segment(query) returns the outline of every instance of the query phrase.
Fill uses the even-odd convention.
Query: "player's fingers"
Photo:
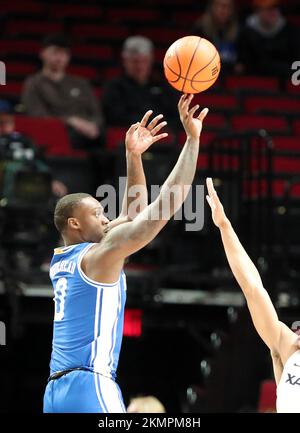
[[[167,137],[168,135],[168,133],[162,133],[164,134],[160,134],[154,137],[153,136],[152,142],[153,140],[153,143],[157,141]]]
[[[204,108],[199,115],[198,118],[200,121],[203,121],[207,114],[208,114],[209,110],[208,108]]]
[[[139,122],[136,123],[131,125],[129,129],[127,130],[127,134],[131,134],[136,130],[139,125]]]
[[[151,121],[147,127],[150,131],[155,127],[159,120],[161,120],[163,118],[163,114],[160,114],[158,115]]]
[[[167,122],[165,121],[163,122],[162,122],[156,126],[156,127],[152,129],[151,133],[153,136],[157,134],[157,132],[159,132],[163,127],[167,125]]]
[[[193,94],[189,94],[186,99],[184,103],[185,105],[186,110],[189,110],[189,106],[194,96]]]
[[[198,104],[194,106],[189,112],[189,114],[188,112],[190,118],[194,116],[195,112],[198,110],[199,106]]]
[[[144,127],[149,119],[149,118],[153,112],[153,110],[148,110],[143,117],[140,123],[142,127],[143,126]]]
[[[185,94],[183,94],[180,98],[178,103],[178,107],[181,108],[183,103],[185,100],[187,95]]]

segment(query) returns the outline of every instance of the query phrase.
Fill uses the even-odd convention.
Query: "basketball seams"
[[[186,83],[188,74],[190,69],[196,53],[198,49],[200,43],[202,39],[200,36],[197,44],[195,48],[189,64],[185,75],[187,76],[184,78],[184,82],[182,88],[182,92],[184,92],[184,88]]]
[[[180,80],[178,79],[185,79],[185,77],[181,76],[180,76],[174,71],[170,68],[168,64],[163,65],[168,68],[172,73],[178,77],[176,80],[170,80],[170,78],[168,78],[168,81],[174,83],[178,81]],[[209,82],[214,80],[218,77],[214,77],[214,78],[207,80],[194,80],[187,78],[186,77],[186,81],[192,81],[198,83]]]
[[[178,77],[177,79],[173,80],[168,79],[168,81],[172,82],[173,83],[177,82],[178,81],[182,78],[184,77],[180,77],[182,76],[177,74],[179,73],[177,73],[171,69],[169,65],[166,63],[165,62],[164,67],[167,67],[174,75]]]
[[[178,65],[179,69],[179,74],[177,75],[181,76],[181,66],[180,61],[177,50],[178,41],[175,46],[175,52]]]
[[[217,79],[219,75],[221,62],[218,51],[215,46],[205,39],[199,36],[191,36],[182,38],[175,42],[170,50],[170,55],[165,54],[164,65],[165,75],[170,84],[176,89],[184,93],[198,93],[210,87]],[[205,59],[207,63],[203,66]],[[211,57],[209,61],[209,53]]]
[[[213,61],[218,53],[217,49],[216,51],[215,49],[215,53],[211,60],[202,68],[195,73],[191,79],[191,81],[193,81],[195,76],[201,72],[209,66]]]

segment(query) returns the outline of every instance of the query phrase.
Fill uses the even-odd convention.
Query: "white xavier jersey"
[[[83,243],[56,249],[50,265],[50,276],[54,290],[55,312],[53,334],[52,352],[50,366],[50,374],[70,368],[84,367],[107,377],[114,379],[118,363],[123,331],[124,309],[126,294],[126,281],[124,272],[122,271],[118,281],[113,284],[102,284],[89,279],[83,272],[80,265],[83,255],[95,244],[89,243]]]
[[[292,354],[285,364],[281,378],[279,383],[277,387],[277,413],[300,413],[300,350],[298,350],[293,354]]]

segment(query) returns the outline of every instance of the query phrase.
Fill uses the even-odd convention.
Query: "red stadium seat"
[[[106,17],[109,23],[121,23],[134,22],[141,23],[139,22],[146,23],[154,23],[159,22],[161,18],[159,10],[147,9],[142,9],[133,8],[135,9],[127,8],[113,8],[107,11],[107,15]]]
[[[276,137],[272,137],[273,142],[275,151],[300,151],[300,137],[290,136],[274,136]]]
[[[3,86],[0,86],[0,97],[4,97],[4,96],[16,98],[20,97],[22,91],[23,83],[10,81]]]
[[[285,133],[289,132],[289,125],[287,121],[284,117],[251,115],[236,115],[238,116],[233,116],[231,121],[232,127],[234,131],[256,131],[260,129],[264,129],[270,132],[278,132]]]
[[[215,130],[223,130],[227,128],[227,121],[224,115],[220,114],[215,114],[210,112],[208,116],[206,117],[205,121],[205,125],[204,127],[206,131],[206,129]]]
[[[231,76],[226,78],[225,85],[228,90],[246,91],[250,91],[255,90],[263,92],[268,91],[274,92],[279,91],[279,82],[277,78],[262,77],[252,76]]]
[[[68,72],[73,75],[77,75],[78,76],[83,77],[89,80],[93,80],[97,78],[98,74],[98,73],[97,69],[90,67],[91,66],[77,65],[71,64],[68,68]]]
[[[25,78],[28,75],[34,73],[37,69],[37,65],[34,63],[15,61],[6,61],[5,64],[8,77],[13,76],[20,76]]]
[[[56,118],[39,118],[20,115],[21,116],[15,116],[16,130],[21,133],[25,134],[33,140],[34,144],[44,147],[46,155],[65,156],[69,156],[73,154],[69,141],[64,123],[60,120]]]
[[[200,144],[200,149],[203,148],[207,147],[210,143],[216,136],[216,134],[215,132],[211,132],[203,131],[201,135]],[[186,139],[186,133],[183,131],[178,134],[178,145],[182,147],[185,143]]]
[[[101,72],[102,72],[102,76],[103,80],[109,80],[113,78],[118,77],[122,74],[122,70],[121,67],[106,67],[108,68],[103,68]]]
[[[180,38],[186,35],[184,31],[182,30],[172,29],[168,29],[165,27],[151,27],[153,28],[147,27],[140,27],[136,30],[143,35],[151,39],[155,44],[162,45],[169,45],[179,38]]]
[[[271,112],[278,113],[293,113],[298,114],[300,111],[300,100],[295,98],[277,97],[278,98],[271,97],[248,97],[245,101],[245,107],[247,112],[252,113],[266,112],[273,113]]]
[[[42,2],[33,2],[27,1],[29,2],[19,1],[21,2],[16,1],[12,2],[6,1],[4,5],[2,3],[1,6],[1,10],[10,16],[12,15],[15,16],[21,16],[44,15],[46,11],[46,7],[44,3]]]
[[[72,56],[84,59],[88,59],[100,61],[112,61],[113,59],[113,55],[114,55],[112,47],[108,45],[100,45],[84,44],[80,44],[73,47],[72,48]]]
[[[249,198],[255,199],[259,196],[262,197],[267,195],[267,180],[263,179],[259,181],[256,178],[251,180],[245,180],[243,184],[244,195]],[[284,180],[272,180],[272,196],[279,198],[284,196],[286,183]],[[300,193],[300,187],[299,190]]]
[[[175,11],[173,14],[173,18],[174,22],[184,28],[192,26],[201,16],[200,14],[192,10],[190,11]]]
[[[110,150],[114,150],[118,148],[119,146],[124,144],[125,137],[127,129],[128,128],[119,127],[115,127],[113,128],[107,128],[106,135],[106,148]]]
[[[8,22],[5,27],[5,33],[7,36],[26,35],[33,35],[42,36],[48,33],[59,33],[63,31],[63,27],[61,23],[57,23],[46,21],[41,21],[33,20],[35,21],[23,20],[14,20]]]
[[[34,40],[0,40],[0,50],[2,55],[21,54],[28,54],[37,55],[38,52],[40,48],[40,43]]]
[[[72,27],[71,29],[71,33],[74,38],[78,40],[91,39],[101,39],[109,41],[123,41],[130,34],[127,28],[123,26],[98,25],[90,24],[80,24]]]
[[[286,90],[291,94],[300,96],[300,84],[296,85],[293,84],[291,80],[288,80],[286,84]]]
[[[294,132],[296,135],[300,135],[300,120],[297,120],[293,122],[293,128]]]
[[[223,111],[228,111],[238,110],[239,106],[239,101],[235,96],[231,95],[221,95],[213,94],[204,93],[200,94],[196,94],[193,100],[193,104],[198,104],[202,107],[209,107],[212,111],[216,110]]]
[[[294,174],[296,175],[300,173],[300,157],[297,158],[292,156],[281,156],[275,155],[273,158],[273,168],[275,173],[283,173]]]
[[[74,4],[66,5],[53,3],[50,7],[50,16],[56,19],[67,18],[77,18],[83,21],[83,20],[91,18],[92,19],[97,19],[102,17],[103,11],[99,5],[86,5]]]

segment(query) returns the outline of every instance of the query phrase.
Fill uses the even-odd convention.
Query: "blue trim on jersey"
[[[112,331],[111,338],[112,342],[113,342],[110,350],[109,355],[110,360],[109,365],[111,368],[113,361],[113,352],[115,348],[116,340],[116,328],[118,319],[120,312],[120,285],[118,285],[118,305],[117,314],[114,323]]]
[[[100,379],[98,374],[96,374],[97,378],[96,376],[96,386],[98,387],[99,395],[101,401],[104,408],[104,412],[107,413],[108,413],[107,407],[104,401],[104,400],[101,388]]]

